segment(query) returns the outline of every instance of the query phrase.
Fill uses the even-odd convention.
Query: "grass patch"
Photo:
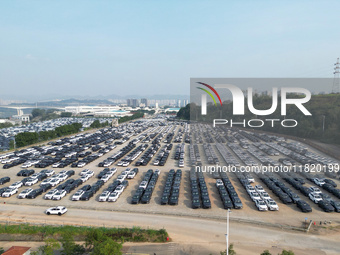
[[[142,229],[137,227],[131,228],[114,228],[98,227],[94,227],[78,226],[80,227],[66,225],[62,226],[49,226],[51,225],[41,226],[27,224],[11,225],[4,224],[6,225],[0,225],[0,234],[13,234],[34,235],[39,236],[43,239],[47,237],[52,237],[57,239],[64,233],[70,233],[71,235],[79,240],[84,240],[87,235],[95,230],[115,241],[134,242],[166,242],[167,240],[168,234],[165,229],[156,230],[152,229]]]

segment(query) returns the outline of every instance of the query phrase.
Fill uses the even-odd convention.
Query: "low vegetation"
[[[21,147],[33,144],[39,142],[47,141],[48,140],[53,139],[67,135],[73,134],[79,132],[82,127],[82,124],[78,123],[72,123],[72,124],[60,126],[60,127],[55,128],[55,130],[47,131],[43,131],[36,133],[30,132],[26,132],[20,133],[15,136],[16,145],[17,147]]]
[[[122,117],[119,119],[119,123],[121,123],[133,120],[140,118],[143,118],[144,114],[145,113],[141,111],[137,111],[131,116],[126,116]]]
[[[163,229],[158,230],[135,228],[108,228],[102,227],[98,228],[90,227],[60,226],[37,226],[26,224],[19,225],[0,225],[0,233],[8,234],[9,241],[12,238],[11,235],[23,234],[24,235],[38,236],[46,243],[37,250],[39,251],[30,253],[33,255],[50,255],[54,254],[54,251],[59,250],[61,255],[71,255],[92,254],[99,255],[114,254],[118,255],[121,254],[122,244],[127,241],[132,242],[166,242],[168,237],[167,232]],[[84,245],[76,244],[75,241],[84,241]]]

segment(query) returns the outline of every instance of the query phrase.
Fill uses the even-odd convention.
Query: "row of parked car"
[[[206,183],[202,172],[198,172],[196,176],[196,173],[193,168],[190,172],[191,193],[192,203],[192,208],[194,209],[201,208],[206,209],[210,209],[211,207],[211,203]]]
[[[216,186],[218,191],[224,208],[227,209],[235,208],[236,209],[242,209],[243,205],[234,187],[229,178],[225,172],[221,172],[221,179],[217,179],[216,182]]]
[[[166,204],[173,205],[177,205],[178,203],[180,187],[181,184],[182,172],[179,168],[178,170],[170,169],[164,187],[161,199],[161,205],[168,205]]]
[[[138,203],[146,204],[150,203],[151,198],[157,181],[160,173],[160,170],[156,169],[154,172],[151,168],[145,174],[143,179],[139,185],[132,198],[131,203],[132,204],[140,204]]]

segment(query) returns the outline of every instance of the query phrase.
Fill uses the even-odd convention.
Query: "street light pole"
[[[321,115],[323,116],[323,127],[322,125],[323,129],[323,133],[324,132],[325,124],[325,115]]]
[[[230,209],[228,209],[227,214],[227,226],[226,241],[227,248],[226,251],[226,255],[229,255],[229,219]]]

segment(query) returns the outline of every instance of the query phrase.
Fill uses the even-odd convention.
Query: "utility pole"
[[[335,66],[334,69],[334,74],[333,72],[334,76],[333,83],[332,93],[336,94],[340,92],[340,82],[339,77],[340,69],[340,65],[339,58],[337,58],[337,62],[333,65]]]
[[[324,133],[325,127],[325,115],[321,115],[323,116],[323,123],[322,128]]]
[[[229,210],[231,209],[228,209],[227,214],[227,226],[226,241],[227,248],[226,251],[226,255],[229,255],[229,216],[231,211]]]

